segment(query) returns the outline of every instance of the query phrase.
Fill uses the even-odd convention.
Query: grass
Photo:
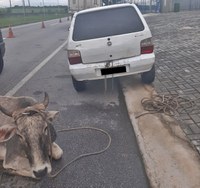
[[[68,15],[66,14],[59,14],[61,15],[55,14],[47,14],[46,13],[45,18],[43,14],[39,14],[35,15],[28,15],[24,17],[23,15],[19,15],[15,16],[15,15],[4,16],[0,18],[0,28],[11,26],[21,25],[24,24],[37,22],[54,19],[58,18],[65,17]]]

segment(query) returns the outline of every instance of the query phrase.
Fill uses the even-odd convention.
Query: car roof
[[[102,10],[114,8],[122,7],[126,7],[130,6],[135,7],[136,5],[135,4],[125,3],[124,4],[120,4],[110,5],[98,7],[91,8],[83,10],[80,11],[75,13],[75,16],[79,14],[90,12]]]

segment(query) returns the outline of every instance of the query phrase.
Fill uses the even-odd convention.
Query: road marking
[[[9,91],[4,95],[6,96],[12,96],[24,85],[38,72],[41,68],[49,62],[49,60],[50,60],[64,47],[67,43],[67,39],[62,45],[57,48],[54,52],[47,57],[38,65],[27,75],[14,87]]]
[[[41,22],[37,22],[35,23],[31,23],[17,26],[12,26],[13,29],[19,29],[27,27],[41,24]],[[47,20],[43,22],[48,23],[54,22],[58,20],[58,18],[51,20]],[[4,31],[8,29],[10,27],[5,27],[7,28],[3,28],[0,30]],[[67,19],[67,17],[65,17],[62,19]]]
[[[34,25],[38,25],[42,22],[39,22],[35,23],[27,24],[23,25],[15,26],[11,27],[14,29],[20,29],[26,27],[33,26]],[[0,29],[3,31],[7,30],[9,27],[5,27],[7,28]]]

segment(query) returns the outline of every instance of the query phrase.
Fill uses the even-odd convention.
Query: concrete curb
[[[175,120],[164,116],[152,115],[148,115],[136,120],[134,115],[143,112],[142,107],[140,103],[141,99],[145,97],[150,97],[153,88],[149,86],[142,85],[139,81],[130,78],[128,79],[121,79],[121,84],[124,95],[127,108],[139,146],[143,159],[147,175],[150,181],[151,187],[155,188],[160,187],[160,188],[177,187],[185,188],[192,187],[196,188],[200,186],[200,166],[198,154],[191,146],[188,140],[180,127]]]

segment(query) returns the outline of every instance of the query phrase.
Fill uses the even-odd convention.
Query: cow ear
[[[11,125],[4,125],[0,127],[0,144],[1,142],[5,142],[8,141],[14,134],[15,136],[16,129],[17,128]]]
[[[47,119],[50,123],[51,122],[56,118],[58,117],[59,111],[48,111],[47,114]]]

